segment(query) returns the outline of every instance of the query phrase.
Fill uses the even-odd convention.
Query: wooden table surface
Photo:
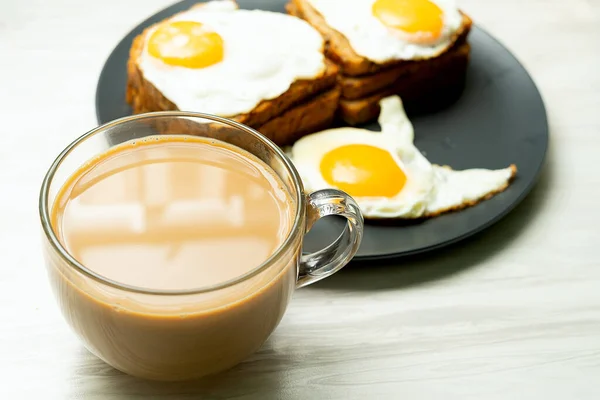
[[[139,21],[169,4],[169,0],[52,0],[0,0],[0,399],[91,399],[106,400],[165,398],[357,399],[372,398],[410,399],[600,399],[600,111],[600,2],[596,0],[461,0],[460,5],[480,25],[504,43],[528,69],[543,94],[551,128],[551,147],[542,179],[529,197],[503,221],[477,237],[430,255],[387,264],[348,268],[330,279],[298,292],[280,326],[257,354],[233,370],[199,383],[167,385],[138,381],[112,369],[86,351],[64,322],[50,293],[41,257],[37,197],[42,177],[53,158],[72,139],[95,126],[94,94],[99,71],[112,48]]]

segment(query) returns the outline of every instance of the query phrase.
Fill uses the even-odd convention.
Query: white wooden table
[[[62,320],[48,287],[40,253],[37,202],[39,184],[53,157],[72,139],[95,126],[94,93],[99,71],[112,48],[139,21],[169,4],[169,0],[28,0],[0,0],[0,399],[57,399],[206,398],[347,399],[382,398],[401,399],[600,399],[600,52],[600,3],[596,0],[462,0],[461,7],[516,54],[533,76],[546,102],[551,128],[551,145],[547,165],[537,188],[511,215],[488,231],[454,247],[397,265],[351,268],[315,286],[298,291],[280,327],[257,355],[233,370],[200,383],[162,385],[135,380],[108,367],[85,350]]]

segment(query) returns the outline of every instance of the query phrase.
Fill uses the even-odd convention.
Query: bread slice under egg
[[[368,76],[363,78],[346,77],[338,80],[342,93],[339,103],[339,114],[349,125],[356,125],[376,119],[379,114],[379,101],[383,98],[396,94],[401,97],[408,113],[413,114],[433,111],[452,104],[462,93],[464,86],[470,51],[469,43],[455,44],[455,46],[434,59],[407,63],[405,74],[395,79],[384,76],[380,78]],[[372,87],[378,87],[373,91],[367,90]],[[386,75],[385,71],[378,75]]]
[[[313,79],[304,79],[295,81],[290,85],[289,89],[277,98],[261,101],[254,109],[247,113],[226,117],[256,129],[280,146],[292,143],[300,137],[313,132],[327,128],[333,121],[337,110],[341,89],[336,85],[339,68],[334,62],[326,59],[324,70],[321,75]],[[131,106],[134,113],[178,110],[177,106],[162,94],[154,85],[144,78],[143,72],[139,67],[139,62],[144,46],[144,39],[152,27],[149,27],[134,39],[129,55],[127,66],[128,80],[126,90],[126,100]],[[203,110],[185,110],[201,112]]]
[[[376,63],[356,53],[345,36],[328,25],[324,17],[316,10],[311,6],[307,0],[290,0],[286,7],[289,14],[296,16],[305,20],[320,32],[326,41],[326,55],[340,66],[342,74],[348,76],[357,76],[373,74],[394,67],[402,67],[411,61],[399,60],[394,60],[383,63]],[[465,14],[461,12],[463,18],[461,26],[459,30],[455,32],[451,40],[453,44],[458,42],[465,41],[468,34],[472,26],[472,20]]]
[[[320,32],[326,41],[326,55],[340,67],[340,72],[337,78],[341,91],[339,114],[345,122],[354,125],[370,121],[379,115],[379,99],[395,94],[400,95],[406,108],[409,113],[419,113],[433,111],[452,103],[463,90],[469,58],[470,48],[466,40],[472,26],[472,20],[462,12],[462,25],[452,38],[453,44],[441,54],[433,58],[418,60],[396,60],[383,63],[376,63],[357,54],[352,48],[345,36],[328,26],[323,16],[309,4],[308,0],[290,0],[286,7],[289,14],[299,17],[307,21]]]

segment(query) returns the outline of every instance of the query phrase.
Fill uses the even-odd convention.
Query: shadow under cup
[[[43,233],[43,251],[52,288],[65,319],[90,351],[109,364],[126,373],[147,379],[172,381],[194,379],[230,368],[257,350],[277,326],[295,289],[327,277],[341,268],[354,256],[362,238],[363,220],[355,201],[343,192],[328,189],[305,196],[298,173],[280,149],[259,133],[241,124],[215,116],[181,112],[158,112],[123,118],[103,125],[85,134],[68,146],[52,164],[42,184],[39,209]],[[208,137],[232,144],[258,157],[281,179],[295,207],[295,217],[289,235],[273,255],[248,273],[217,285],[181,291],[153,290],[122,284],[101,276],[80,263],[62,246],[51,225],[51,212],[56,196],[72,174],[85,163],[120,143],[158,134],[192,135]],[[302,239],[316,220],[326,215],[340,215],[348,220],[346,228],[334,243],[315,253],[302,255]]]

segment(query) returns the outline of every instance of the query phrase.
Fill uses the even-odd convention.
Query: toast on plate
[[[334,119],[341,90],[337,85],[337,75],[339,69],[335,63],[323,57],[321,72],[310,79],[297,79],[289,83],[287,90],[277,96],[260,100],[254,107],[246,112],[230,115],[219,115],[229,118],[258,130],[279,145],[289,144],[301,136],[327,127]],[[181,109],[152,82],[146,78],[144,71],[141,67],[143,55],[150,35],[160,23],[148,28],[134,39],[130,52],[127,67],[128,78],[126,92],[126,99],[135,113],[158,111],[177,110]],[[192,10],[202,10],[206,3],[192,7]],[[184,111],[207,112],[202,109],[184,109]],[[178,78],[173,76],[173,81]]]
[[[391,95],[396,94],[401,96],[407,110],[411,113],[429,112],[448,105],[459,96],[463,88],[469,59],[470,47],[466,41],[472,26],[472,20],[465,14],[460,12],[461,21],[459,27],[450,37],[451,45],[435,57],[416,59],[399,59],[382,62],[376,62],[358,54],[344,35],[328,25],[325,18],[311,5],[309,0],[291,0],[286,6],[288,13],[307,21],[320,32],[326,41],[325,55],[339,66],[338,84],[341,90],[339,114],[346,122],[353,125],[367,122],[376,118],[379,112],[378,100]]]

